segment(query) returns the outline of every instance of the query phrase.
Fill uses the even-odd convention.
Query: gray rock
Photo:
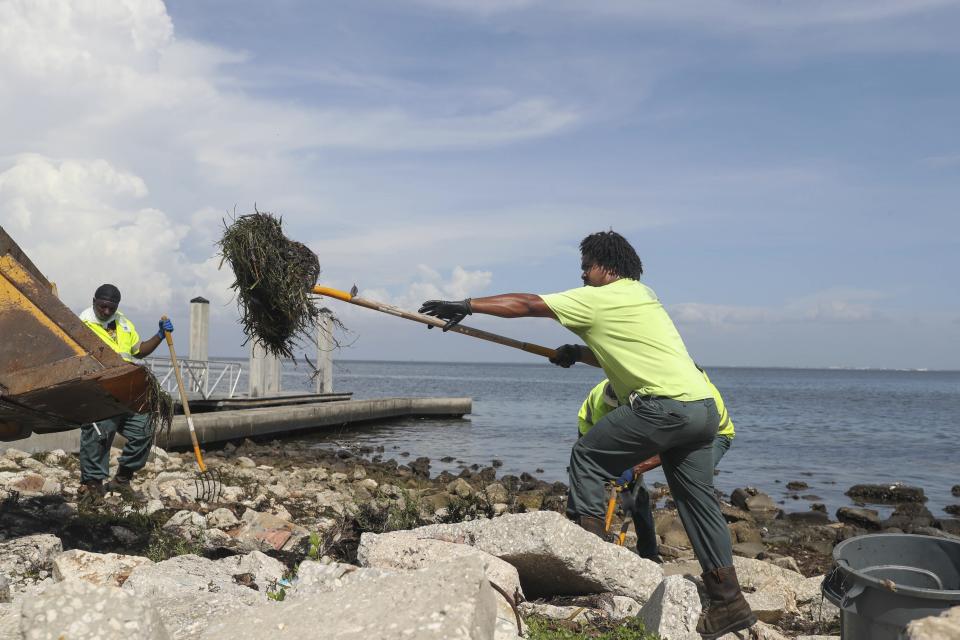
[[[302,639],[319,638],[334,640],[367,640],[371,638],[386,640],[476,640],[493,638],[496,614],[496,595],[486,578],[481,559],[470,557],[417,571],[406,571],[377,579],[353,582],[338,589],[287,602],[271,603],[249,610],[241,619],[231,616],[213,619],[201,637],[207,640],[250,640],[283,636]]]
[[[20,604],[0,603],[0,640],[22,640],[22,635],[20,631]]]
[[[614,621],[624,620],[628,618],[636,617],[640,612],[642,608],[641,604],[632,598],[623,596],[613,595],[610,600],[609,607],[604,607],[604,610],[610,619]]]
[[[267,602],[267,592],[283,572],[283,567],[279,562],[257,551],[247,556],[234,556],[215,561],[191,555],[179,556],[157,564],[136,569],[124,584],[123,589],[153,604],[175,640],[196,638],[212,617],[221,616],[243,617],[253,606]],[[234,575],[251,573],[258,590],[237,583]]]
[[[20,627],[25,640],[51,640],[65,638],[72,640],[128,640],[133,637],[148,640],[167,640],[169,636],[157,613],[149,603],[115,587],[99,586],[80,580],[69,580],[48,587],[35,596],[24,600],[21,611]]]
[[[897,483],[887,485],[873,484],[860,484],[852,486],[845,494],[856,500],[865,502],[884,503],[925,502],[927,499],[922,488],[905,485]]]
[[[696,628],[702,609],[700,598],[695,584],[679,575],[673,575],[663,579],[639,613],[647,630],[658,634],[665,640],[700,640]]]
[[[449,483],[446,488],[447,492],[458,496],[462,498],[465,498],[473,495],[474,491],[470,484],[461,478],[457,478],[457,479]]]
[[[747,630],[723,635],[717,640],[789,640],[786,636],[781,633],[775,628],[761,621]]]
[[[233,594],[206,593],[199,597],[181,594],[156,598],[151,601],[173,640],[195,640],[208,625],[211,618],[233,616],[239,619],[251,610],[251,605],[239,602]]]
[[[821,585],[825,576],[821,575],[808,578],[799,584],[795,592],[798,609],[804,618],[822,624],[831,624],[839,620],[840,610],[822,595]]]
[[[0,604],[9,602],[11,598],[10,585],[8,580],[4,574],[0,574]]]
[[[903,636],[905,640],[955,640],[960,639],[960,605],[947,610],[937,616],[931,616],[912,621],[908,624]]]
[[[745,510],[754,515],[766,515],[773,514],[780,511],[770,496],[752,487],[734,489],[731,495],[731,503],[735,506]]]
[[[764,622],[773,624],[780,620],[788,606],[787,594],[784,592],[776,592],[768,590],[750,593],[745,593],[744,595],[752,610],[759,620]]]
[[[801,574],[800,568],[796,560],[790,556],[779,556],[781,557],[776,557],[770,560],[771,563],[779,567],[787,569]]]
[[[659,565],[638,556],[626,548],[604,542],[555,512],[542,511],[529,513],[504,515],[493,519],[483,519],[454,524],[432,525],[410,531],[394,532],[383,535],[429,538],[470,545],[506,561],[517,568],[527,596],[532,598],[544,595],[573,595],[606,592],[627,596],[644,603],[663,578]]]
[[[208,514],[206,518],[206,525],[210,528],[227,529],[237,524],[239,520],[231,510],[221,507]]]
[[[188,540],[202,539],[207,525],[205,517],[201,514],[188,510],[181,510],[175,514],[163,525],[163,529]]]
[[[485,487],[485,491],[488,501],[492,504],[505,503],[509,500],[509,495],[507,490],[502,483],[496,482],[497,483],[492,483]]]
[[[737,543],[732,546],[733,553],[739,556],[750,558],[756,558],[765,552],[766,548],[764,544],[760,542],[740,542],[742,543]]]
[[[56,557],[53,563],[53,577],[56,581],[75,580],[82,580],[96,585],[120,587],[137,567],[153,564],[151,560],[145,557],[117,554],[113,553],[101,554],[75,549],[63,553]]]
[[[516,592],[523,596],[517,569],[510,564],[481,550],[465,544],[457,544],[441,540],[412,538],[408,536],[392,536],[384,534],[363,533],[358,550],[358,561],[361,566],[389,569],[418,569],[464,557],[478,557],[483,562],[488,579],[512,595]]]
[[[839,521],[869,530],[879,531],[881,528],[881,522],[877,511],[871,509],[856,507],[842,507],[837,510],[836,516]]]
[[[28,575],[51,569],[54,558],[62,552],[62,543],[58,537],[48,534],[25,536],[0,543],[0,573],[6,576],[10,584],[11,592],[16,591],[21,583],[35,581]]]
[[[124,590],[132,593],[138,597],[150,600],[178,595],[201,599],[211,593],[231,596],[241,603],[249,605],[258,604],[266,600],[265,592],[259,592],[238,584],[233,579],[233,567],[220,561],[213,561],[191,554],[175,557],[159,563],[141,566],[133,570],[123,586]]]
[[[286,569],[283,563],[258,551],[254,551],[246,555],[229,556],[213,562],[233,577],[242,574],[252,574],[254,583],[260,591],[265,592],[275,590],[277,582],[284,576]]]
[[[247,551],[259,550],[294,551],[306,546],[309,534],[307,529],[271,514],[254,511],[248,509],[243,515],[239,524],[227,533],[236,540],[236,548]]]
[[[354,565],[332,561],[305,561],[300,564],[292,590],[288,591],[287,596],[288,600],[300,599],[318,594],[336,590],[354,582],[375,581],[384,577],[399,574],[396,570],[373,568],[362,568]]]
[[[419,569],[467,557],[477,557],[482,561],[487,579],[508,594],[515,603],[524,599],[517,570],[510,564],[481,550],[466,545],[431,539],[417,539],[409,537],[380,535],[363,533],[358,550],[358,561],[361,566],[388,569]],[[498,626],[509,627],[514,635],[524,630],[517,628],[516,617],[508,601],[498,592]]]

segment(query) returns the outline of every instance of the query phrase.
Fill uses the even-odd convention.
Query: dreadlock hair
[[[643,272],[642,262],[634,249],[624,237],[612,230],[594,233],[581,240],[580,249],[582,256],[598,266],[608,270],[617,276],[639,280]]]

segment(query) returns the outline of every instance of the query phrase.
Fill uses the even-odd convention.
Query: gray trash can
[[[822,582],[822,591],[825,597],[840,608],[841,636],[843,640],[898,640],[909,621],[937,614],[960,603],[960,542],[927,536],[903,534],[871,534],[848,539],[835,547],[833,553],[835,566]]]

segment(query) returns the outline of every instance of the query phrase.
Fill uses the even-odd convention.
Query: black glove
[[[445,332],[460,322],[468,315],[472,315],[471,303],[471,299],[469,298],[460,301],[453,301],[431,300],[425,301],[420,307],[419,312],[428,315],[447,321],[443,328],[444,333]]]
[[[561,367],[568,368],[580,360],[581,350],[579,345],[575,344],[566,344],[557,348],[555,356],[550,358],[550,362]]]

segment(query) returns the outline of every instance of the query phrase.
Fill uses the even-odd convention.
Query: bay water
[[[715,367],[706,369],[724,398],[736,426],[736,439],[719,467],[715,485],[726,494],[738,487],[753,486],[767,493],[787,511],[808,510],[812,502],[824,502],[832,516],[838,507],[853,504],[844,492],[855,483],[902,483],[923,487],[929,499],[927,505],[936,517],[945,517],[944,506],[960,503],[950,492],[960,481],[960,372]],[[600,370],[579,364],[567,370],[547,364],[393,362],[337,360],[334,365],[334,391],[352,392],[354,398],[409,397],[473,397],[473,413],[463,419],[405,419],[323,430],[287,439],[305,447],[384,446],[384,459],[395,458],[401,463],[423,455],[431,458],[432,475],[446,469],[456,473],[465,465],[503,461],[498,474],[529,472],[546,481],[565,480],[570,448],[577,438],[576,414],[587,392],[604,376]],[[285,362],[281,386],[285,391],[312,390],[307,367]],[[809,487],[799,491],[786,490],[788,481],[804,481]],[[665,480],[658,469],[646,475],[648,483]],[[455,460],[445,463],[439,459],[450,456]]]

